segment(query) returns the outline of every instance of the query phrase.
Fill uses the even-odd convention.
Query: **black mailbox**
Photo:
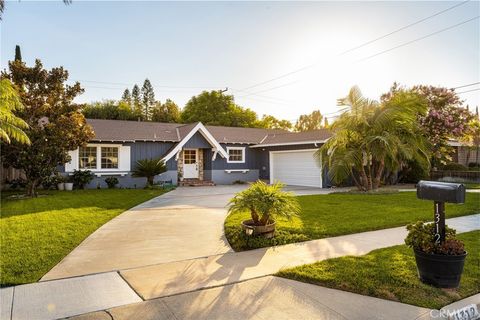
[[[420,181],[417,185],[417,198],[427,200],[432,200],[438,202],[461,203],[465,203],[465,187],[463,184],[455,183],[449,183],[430,181]]]

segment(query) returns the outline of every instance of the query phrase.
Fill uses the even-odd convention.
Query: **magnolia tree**
[[[5,166],[10,166],[24,171],[27,179],[27,195],[36,196],[36,189],[43,179],[54,173],[57,167],[71,160],[68,151],[73,150],[86,143],[93,137],[93,132],[91,127],[87,125],[84,116],[80,113],[82,105],[73,102],[74,98],[84,91],[78,82],[72,85],[65,84],[68,78],[68,72],[61,67],[45,70],[38,59],[33,67],[29,67],[21,61],[14,61],[9,63],[9,71],[2,72],[1,79],[8,79],[14,83],[18,89],[19,95],[24,108],[15,111],[15,115],[24,120],[28,125],[24,132],[30,137],[31,144],[12,143],[7,145],[2,145],[2,160]]]
[[[463,107],[463,102],[454,90],[441,87],[418,85],[407,90],[425,98],[427,105],[427,113],[418,115],[418,123],[432,146],[432,165],[436,166],[451,160],[451,154],[453,150],[448,144],[449,139],[460,140],[469,130],[469,123],[473,118],[473,114],[468,111],[468,109]],[[396,83],[390,88],[390,92],[382,96],[382,101],[388,101],[394,93],[404,89]]]

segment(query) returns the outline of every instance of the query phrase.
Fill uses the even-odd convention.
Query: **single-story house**
[[[237,181],[254,181],[262,179],[272,182],[280,181],[288,185],[316,187],[327,187],[329,183],[324,168],[319,167],[313,153],[332,135],[327,129],[295,133],[282,130],[213,126],[205,126],[201,123],[184,124],[109,120],[87,119],[88,124],[94,128],[95,136],[86,146],[70,152],[71,161],[59,170],[65,174],[70,174],[75,170],[91,170],[96,176],[88,187],[105,186],[104,178],[108,176],[116,176],[120,182],[120,186],[131,188],[145,186],[146,178],[135,178],[130,175],[138,160],[147,158],[152,159],[163,159],[169,171],[155,177],[155,181],[170,181],[174,184],[184,181],[212,182],[216,184],[231,184]]]

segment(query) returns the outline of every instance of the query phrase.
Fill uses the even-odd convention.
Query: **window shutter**
[[[121,171],[125,171],[129,172],[130,171],[131,163],[131,155],[130,146],[120,146],[119,149],[119,170]]]
[[[78,148],[75,150],[69,151],[69,155],[71,156],[71,160],[70,162],[65,164],[65,172],[73,172],[74,170],[78,170],[78,164],[79,150]]]

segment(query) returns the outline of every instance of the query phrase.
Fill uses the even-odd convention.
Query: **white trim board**
[[[165,163],[177,154],[177,152],[181,150],[184,145],[192,138],[195,133],[199,131],[202,135],[213,147],[213,152],[217,151],[224,158],[228,158],[227,152],[223,149],[216,139],[210,134],[203,124],[199,122],[168,154],[162,159]]]
[[[312,141],[305,141],[293,142],[279,143],[263,144],[259,144],[251,146],[249,147],[252,148],[268,147],[277,146],[298,145],[311,144],[321,144],[326,142],[328,140],[316,140]]]

